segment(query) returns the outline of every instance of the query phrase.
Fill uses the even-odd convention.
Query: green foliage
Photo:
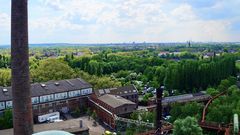
[[[10,57],[5,55],[1,55],[0,53],[0,68],[9,68],[10,66]]]
[[[87,110],[86,114],[90,116],[92,115],[92,112],[90,108],[87,108]]]
[[[169,96],[169,92],[165,90],[163,90],[163,95],[164,97],[168,97]]]
[[[155,123],[155,118],[156,114],[155,110],[154,112],[142,111],[137,111],[133,112],[130,116],[130,118],[135,120],[139,120],[139,117],[141,121],[152,123]]]
[[[146,93],[143,97],[143,102],[148,102],[149,98],[153,97],[154,95],[151,93]]]
[[[219,92],[219,91],[214,88],[209,88],[206,90],[207,94],[208,94],[212,96],[214,96],[220,93]]]
[[[11,84],[11,70],[9,69],[0,69],[0,86],[10,86]]]
[[[179,119],[175,121],[173,127],[174,127],[173,130],[173,135],[201,135],[203,134],[202,131],[201,127],[199,126],[197,121],[196,118],[192,117],[187,117],[184,119]]]
[[[13,122],[12,114],[12,110],[8,109],[4,110],[2,117],[1,115],[0,117],[0,129],[4,129],[11,128],[13,127],[13,123],[12,120]]]
[[[219,86],[218,87],[218,91],[222,92],[223,91],[227,90],[231,85],[235,85],[236,83],[236,78],[234,77],[229,77],[226,79],[222,80]]]
[[[239,72],[240,70],[240,61],[237,61],[236,63],[236,67]]]
[[[81,114],[79,107],[77,107],[72,113],[73,117],[79,117]]]
[[[94,111],[93,111],[91,116],[95,121],[97,118],[97,113]]]
[[[155,112],[141,111],[136,111],[134,112],[130,115],[130,117],[131,119],[136,120],[152,123],[155,123],[155,118],[156,114]],[[142,125],[130,124],[131,123],[127,124],[126,134],[133,135],[137,133],[142,133],[147,131],[150,130],[149,127],[146,127]]]
[[[90,75],[87,73],[80,70],[77,70],[76,72],[76,76],[79,77],[83,78],[85,80],[91,84],[93,85],[94,89],[98,89],[107,88],[117,87],[121,86],[121,83],[118,81],[106,76],[99,77],[94,75]]]
[[[188,93],[193,92],[194,87],[195,88],[200,89],[204,89],[208,87],[210,85],[214,85],[218,84],[221,80],[227,78],[228,76],[235,75],[236,73],[235,60],[237,59],[233,56],[227,55],[222,57],[216,58],[210,61],[204,60],[183,60],[178,63],[172,63],[168,65],[164,82],[165,87],[170,90],[172,89],[176,89],[180,90],[180,93],[184,93],[184,92]]]
[[[239,88],[235,85],[229,86],[227,94],[223,96],[221,96],[213,101],[210,105],[208,109],[208,112],[206,116],[206,120],[208,121],[212,121],[220,123],[224,123],[227,124],[232,122],[233,118],[233,114],[236,113],[239,115],[240,115],[240,92]]]
[[[72,78],[74,77],[74,73],[73,69],[63,62],[59,60],[55,59],[48,59],[40,61],[39,66],[35,69],[31,70],[32,80],[35,82],[43,82],[51,80],[60,80]]]
[[[189,102],[191,103],[187,103],[183,105],[179,103],[176,103],[172,105],[172,108],[170,112],[170,117],[171,115],[170,121],[173,122],[177,119],[183,119],[187,117],[188,116],[194,117],[198,119],[201,117],[201,113],[203,108],[203,105],[199,103],[195,102]]]

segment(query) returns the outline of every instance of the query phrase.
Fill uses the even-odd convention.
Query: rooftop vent
[[[46,87],[46,84],[43,84],[42,82],[41,87]]]
[[[55,85],[57,86],[61,85],[57,82],[55,82]]]
[[[4,87],[2,91],[4,92],[8,92],[9,91],[5,88]]]

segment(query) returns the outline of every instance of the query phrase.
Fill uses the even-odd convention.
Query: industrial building
[[[137,110],[138,102],[138,92],[134,85],[128,85],[130,86],[125,86],[116,88],[106,89],[95,90],[89,100],[89,103],[91,107],[97,114],[98,118],[104,122],[107,125],[112,128],[115,128],[115,116],[122,117],[128,117],[133,111]]]
[[[87,105],[88,101],[88,96],[92,94],[92,85],[91,85],[80,78],[75,78],[77,79],[72,79],[56,81],[51,81],[43,83],[37,83],[31,84],[31,96],[33,111],[33,116],[35,117],[39,115],[45,114],[57,111],[61,112],[66,113],[69,111],[81,106]],[[7,108],[12,108],[12,91],[11,87],[0,87],[0,112],[2,112]]]

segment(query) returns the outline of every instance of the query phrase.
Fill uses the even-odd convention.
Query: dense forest
[[[224,53],[219,56],[214,56],[208,59],[203,59],[199,53],[192,53],[188,52],[189,48],[186,49],[176,55],[164,57],[158,57],[158,50],[145,50],[125,51],[114,49],[104,48],[92,55],[90,50],[84,48],[83,51],[85,55],[77,57],[73,51],[80,51],[76,48],[70,49],[41,49],[40,52],[45,53],[41,58],[37,48],[34,52],[33,48],[31,53],[35,52],[36,55],[30,57],[30,62],[31,78],[32,82],[43,82],[51,80],[59,80],[77,77],[81,77],[92,83],[95,88],[104,88],[114,86],[126,85],[131,83],[136,85],[140,91],[146,86],[157,88],[160,85],[164,85],[171,95],[172,90],[177,90],[178,93],[182,93],[197,92],[211,86],[216,86],[221,80],[226,78],[229,76],[236,76],[236,69],[235,62],[239,56],[238,53],[232,54],[228,53]],[[0,55],[0,62],[1,69],[0,76],[0,86],[9,86],[11,77],[10,72],[10,57],[7,55]],[[53,58],[51,57],[46,57],[45,54],[53,51],[57,56]],[[138,81],[142,82],[142,85],[137,84]],[[193,48],[195,51],[200,49]],[[61,53],[61,57],[57,55]]]
[[[156,56],[148,57],[143,57],[145,52],[139,52],[131,55],[130,56],[128,52],[126,55],[122,54],[114,54],[105,52],[93,56],[76,58],[70,55],[66,55],[64,59],[68,64],[68,65],[74,69],[79,69],[84,71],[92,75],[102,76],[105,75],[114,75],[118,78],[127,79],[127,76],[131,73],[135,73],[137,78],[132,78],[130,81],[134,79],[142,81],[145,83],[150,82],[153,87],[157,87],[162,84],[165,85],[168,90],[177,89],[180,93],[191,92],[195,92],[206,89],[209,86],[213,86],[219,83],[223,79],[229,76],[236,76],[236,69],[235,62],[237,58],[235,55],[224,55],[220,57],[215,57],[209,60],[201,59],[185,59],[177,61],[171,60],[167,60]]]

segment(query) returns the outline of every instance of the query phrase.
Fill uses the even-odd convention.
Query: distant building
[[[86,53],[82,52],[74,52],[73,55],[78,56],[82,56]]]
[[[88,101],[88,96],[93,93],[92,92],[92,85],[79,78],[75,78],[77,79],[62,80],[58,81],[51,81],[43,83],[37,83],[31,84],[32,101],[33,109],[33,116],[37,117],[36,116],[52,112],[57,111],[65,113],[76,108],[77,107],[87,105]],[[12,108],[12,91],[11,87],[0,87],[0,112],[4,111],[7,108]]]
[[[163,57],[165,57],[171,53],[168,51],[163,51],[165,52],[160,52],[158,55],[158,56]]]

